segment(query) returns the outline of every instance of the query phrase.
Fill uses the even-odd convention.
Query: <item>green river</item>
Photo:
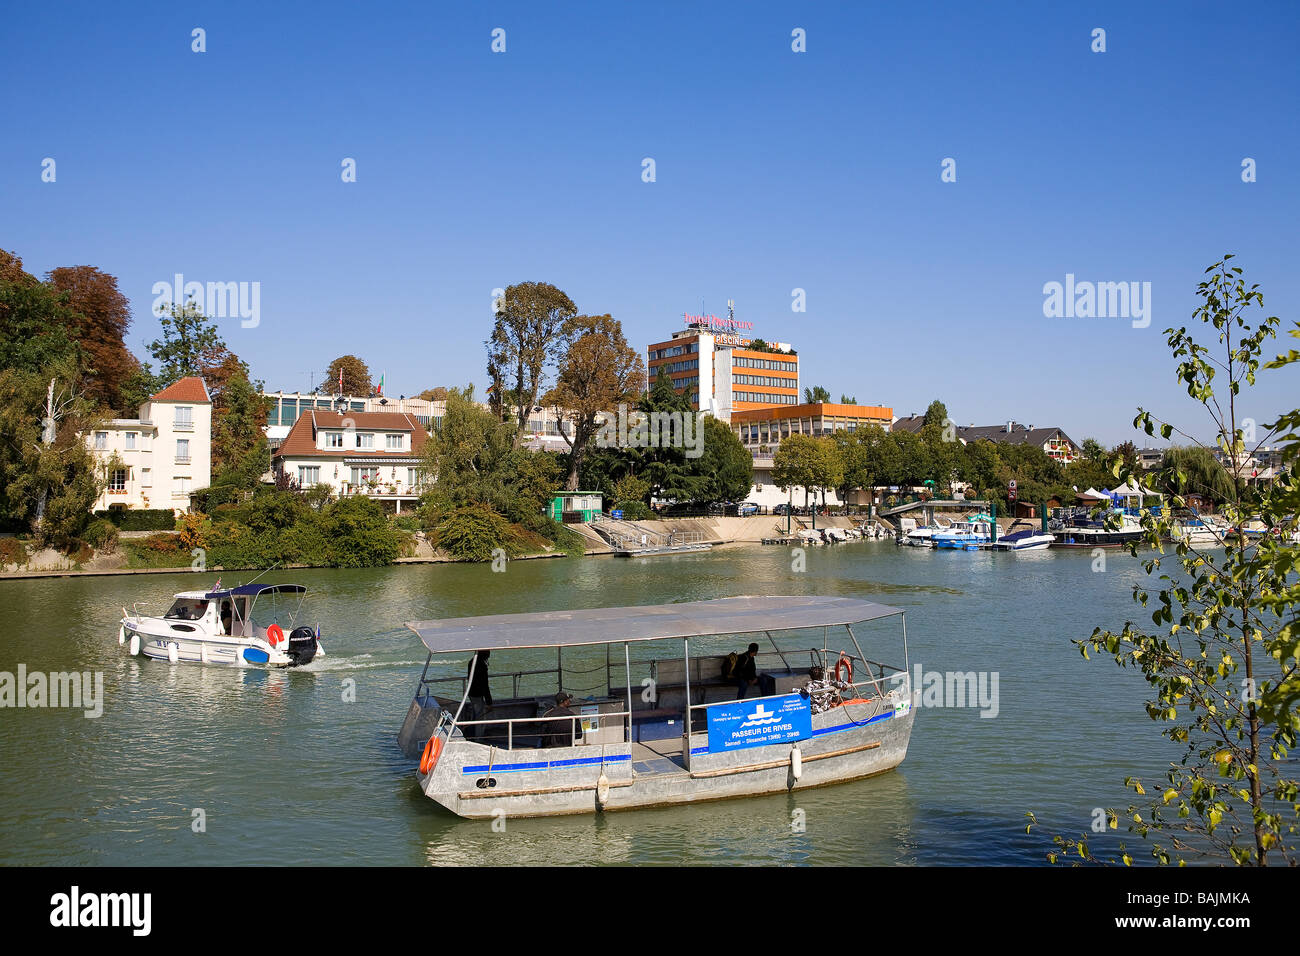
[[[1053,834],[1086,832],[1095,807],[1128,806],[1124,776],[1155,780],[1176,752],[1142,710],[1146,684],[1106,659],[1085,662],[1070,640],[1145,615],[1131,600],[1131,586],[1147,579],[1136,558],[1112,553],[1099,573],[1089,552],[967,553],[898,548],[891,542],[857,542],[808,550],[806,571],[793,571],[788,548],[740,544],[705,553],[643,559],[598,558],[516,561],[500,574],[486,566],[444,565],[273,573],[262,581],[297,581],[310,588],[304,615],[321,626],[326,656],[299,670],[271,672],[132,659],[116,641],[121,608],[141,601],[158,614],[176,591],[213,584],[215,575],[169,574],[0,581],[0,672],[102,671],[104,711],[97,719],[71,709],[0,708],[0,862],[8,864],[133,865],[332,864],[1031,864],[1044,862]],[[907,758],[897,771],[862,781],[786,795],[592,816],[493,822],[459,820],[424,797],[394,742],[426,654],[402,622],[447,616],[671,602],[737,594],[845,594],[904,608],[912,669],[997,675],[997,707],[921,707]],[[869,657],[903,663],[896,630],[873,631],[889,639],[865,649]],[[1041,820],[1031,836],[1023,831],[1029,809]],[[1139,838],[1127,838],[1139,862],[1148,858]],[[251,574],[223,574],[226,586],[252,579]]]

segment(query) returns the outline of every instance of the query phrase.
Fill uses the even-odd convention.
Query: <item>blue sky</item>
[[[797,346],[804,380],[909,414],[942,397],[959,424],[1019,420],[1113,443],[1126,439],[1138,403],[1203,433],[1204,421],[1176,383],[1163,329],[1188,322],[1202,269],[1230,250],[1288,327],[1300,316],[1297,182],[1300,17],[1294,4],[1123,4],[654,4],[276,5],[273,4],[24,4],[7,12],[0,52],[6,111],[0,138],[0,247],[17,252],[33,272],[90,263],[117,276],[137,316],[127,343],[139,354],[160,329],[150,310],[156,281],[260,282],[260,325],[221,320],[224,338],[270,388],[305,389],[337,354],[358,353],[394,394],[471,381],[481,388],[493,288],[533,279],[560,285],[584,312],[614,314],[636,347],[668,337],[686,310],[724,313],[728,297],[760,336]],[[1140,330],[1124,318],[1044,318],[1044,282],[1077,280],[1151,282],[1152,324]],[[1300,403],[1300,370],[1266,374],[1239,412],[1262,421]],[[1242,158],[1256,160],[1258,182],[1241,182]],[[791,52],[793,28],[807,30],[807,53]],[[192,28],[206,30],[207,53],[191,52]],[[343,158],[357,160],[357,182],[340,181]],[[945,157],[956,159],[957,182],[939,181]],[[56,159],[57,181],[41,182],[43,158]],[[1090,51],[1095,27],[1106,29],[1106,53]],[[791,311],[792,289],[805,289],[807,312]],[[642,158],[655,159],[656,182],[642,182]],[[506,53],[492,53],[492,32],[506,30]]]

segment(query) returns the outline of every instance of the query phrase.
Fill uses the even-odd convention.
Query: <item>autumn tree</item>
[[[635,400],[643,389],[645,381],[645,366],[637,351],[628,346],[619,321],[607,314],[598,316],[577,315],[565,323],[560,335],[568,346],[559,359],[557,383],[544,398],[544,404],[554,407],[557,419],[570,425],[572,436],[561,427],[561,434],[570,448],[567,490],[574,491],[579,488],[579,468],[589,442],[597,430],[596,417],[603,412],[614,412],[619,404]]]
[[[54,289],[67,295],[67,305],[77,317],[73,332],[84,352],[87,376],[85,382],[86,397],[114,410],[124,411],[121,393],[122,385],[139,369],[139,362],[125,346],[124,337],[130,326],[131,316],[128,299],[119,291],[116,277],[91,266],[59,267],[49,272],[48,279]]]
[[[554,361],[563,347],[562,328],[578,313],[575,305],[563,291],[548,283],[526,282],[508,286],[500,302],[492,332],[485,344],[488,352],[488,372],[492,387],[489,392],[501,413],[508,407],[518,415],[515,425],[515,445],[521,444],[529,414],[537,404],[548,364]],[[513,401],[507,406],[504,392],[514,391]]]
[[[342,377],[342,394],[356,396],[369,396],[372,390],[371,374],[366,363],[354,355],[348,354],[339,357],[332,361],[327,368],[322,386],[323,390],[328,389],[331,393],[339,387],[340,373]]]
[[[446,401],[448,398],[448,388],[440,386],[424,390],[414,397],[418,399],[431,402]]]

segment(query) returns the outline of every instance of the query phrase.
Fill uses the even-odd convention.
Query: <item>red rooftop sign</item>
[[[749,321],[743,321],[730,318],[721,318],[713,314],[705,315],[694,315],[684,312],[685,324],[689,326],[705,326],[716,329],[727,330],[753,330],[753,323]]]

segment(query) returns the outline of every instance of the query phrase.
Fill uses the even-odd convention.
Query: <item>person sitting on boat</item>
[[[562,718],[571,718],[577,716],[570,706],[572,699],[571,694],[561,691],[555,695],[555,704],[544,713],[545,718],[556,718],[542,725],[542,746],[547,748],[569,746],[580,741],[582,737],[582,727],[578,721]]]
[[[737,662],[734,673],[735,682],[738,690],[736,700],[744,699],[747,695],[750,687],[758,685],[760,696],[771,696],[775,691],[775,678],[767,674],[758,674],[756,660],[759,648],[757,643],[751,643],[746,652]]]
[[[467,698],[469,710],[468,720],[486,720],[488,710],[493,704],[489,683],[488,666],[489,650],[476,651],[467,668],[467,677],[470,681]],[[487,728],[480,725],[466,728],[466,737],[470,739],[481,739],[487,736]]]
[[[809,671],[809,680],[800,691],[802,696],[810,698],[812,715],[822,713],[843,703],[841,692],[849,690],[850,686],[847,682],[826,678],[824,669],[820,666],[812,666]]]

